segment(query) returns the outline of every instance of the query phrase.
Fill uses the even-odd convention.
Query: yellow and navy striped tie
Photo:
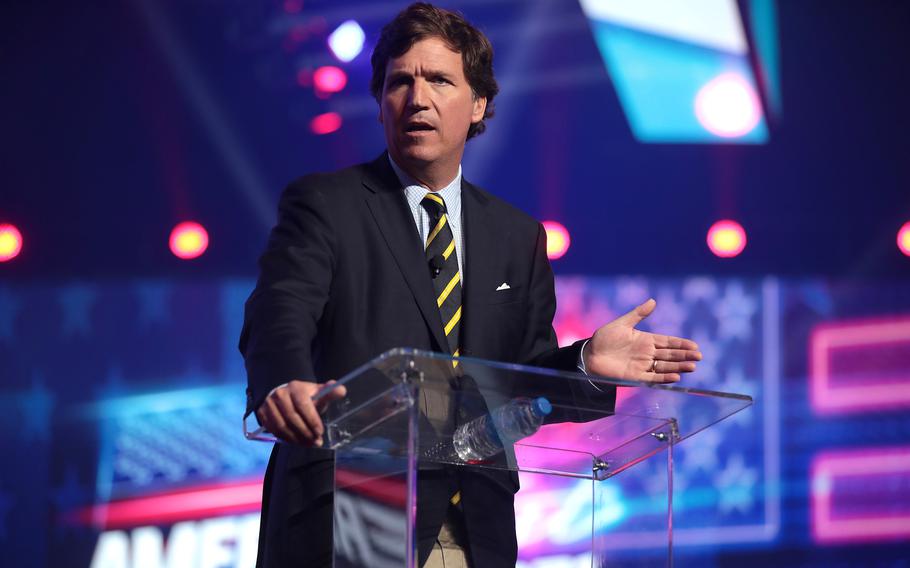
[[[431,269],[437,302],[448,343],[449,353],[457,357],[459,353],[459,331],[462,312],[462,292],[459,268],[453,233],[450,227],[443,198],[436,193],[427,193],[421,202],[430,219],[430,231],[425,244],[425,254]],[[458,366],[455,361],[452,366]]]
[[[439,308],[450,353],[455,357],[459,356],[459,332],[462,309],[462,289],[453,233],[448,221],[444,199],[436,193],[427,193],[421,202],[430,219],[430,232],[426,240],[425,253],[430,267]],[[449,502],[456,507],[460,507],[461,493],[456,489]],[[453,361],[453,367],[457,367],[458,361]]]

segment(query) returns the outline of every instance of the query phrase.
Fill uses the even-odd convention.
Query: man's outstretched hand
[[[322,445],[324,426],[319,414],[328,403],[346,396],[346,386],[332,387],[334,380],[324,384],[305,381],[293,380],[273,391],[257,409],[256,414],[259,424],[280,440],[309,447]],[[329,393],[315,404],[312,398],[323,389],[332,389]]]
[[[613,378],[654,383],[669,383],[679,381],[682,373],[693,372],[702,356],[696,343],[687,339],[640,331],[634,328],[653,312],[657,301],[650,299],[626,314],[599,328],[585,347],[583,357],[587,373]]]

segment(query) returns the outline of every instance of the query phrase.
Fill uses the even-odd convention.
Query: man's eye
[[[438,84],[450,84],[450,82],[447,78],[441,77],[436,77],[432,79],[432,82]]]

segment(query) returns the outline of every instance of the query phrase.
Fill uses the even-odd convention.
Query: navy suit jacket
[[[333,173],[308,175],[290,184],[281,197],[278,222],[261,257],[259,280],[247,303],[240,344],[248,374],[248,412],[258,407],[273,388],[293,379],[324,381],[338,378],[388,349],[401,346],[443,352],[448,350],[423,247],[399,181],[384,152],[377,160]],[[461,355],[575,371],[581,343],[559,350],[552,324],[556,306],[553,275],[546,253],[546,233],[539,222],[491,194],[463,180],[462,202],[465,249]],[[331,558],[333,464],[331,451],[276,444],[266,473],[258,565],[263,567],[330,566]],[[518,489],[517,476],[506,471],[460,478],[463,508],[474,565],[483,567],[514,566],[516,554],[513,495]],[[427,555],[448,507],[449,488],[432,482],[419,483],[418,544],[421,562]],[[502,282],[509,282],[510,290],[495,291]]]

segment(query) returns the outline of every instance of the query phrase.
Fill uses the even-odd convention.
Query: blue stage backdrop
[[[644,328],[695,338],[706,357],[685,385],[750,394],[756,405],[679,446],[676,474],[676,565],[691,567],[910,568],[910,169],[907,164],[910,123],[910,1],[854,0],[450,0],[441,4],[462,12],[491,38],[500,90],[486,133],[466,144],[464,176],[540,220],[563,225],[564,255],[553,260],[560,306],[555,322],[561,343],[569,343],[650,296],[659,304]],[[382,28],[408,0],[96,0],[89,2],[0,2],[0,471],[0,566],[46,568],[250,568],[254,563],[262,478],[270,447],[241,437],[245,376],[236,346],[242,314],[282,187],[300,175],[342,168],[378,157],[385,143],[370,89],[370,52]],[[517,502],[521,568],[587,568],[583,537],[592,524],[578,485],[525,475]],[[611,480],[595,530],[613,552],[609,566],[652,566],[662,545],[657,534],[630,530],[634,517],[657,522],[662,507],[637,496],[666,482],[647,462],[638,474]],[[193,261],[178,260],[168,247],[171,229],[189,220],[206,227],[209,247]],[[720,259],[706,244],[710,226],[732,220],[742,229],[739,255]]]
[[[250,280],[199,279],[26,283],[0,286],[0,358],[4,363],[0,402],[4,466],[0,483],[0,543],[8,566],[81,566],[100,568],[253,566],[255,555],[262,473],[268,457],[268,444],[244,441],[241,431],[245,378],[236,343]],[[910,287],[901,282],[872,284],[817,280],[692,277],[684,279],[560,277],[556,326],[563,344],[589,334],[597,324],[622,313],[649,296],[658,299],[659,309],[643,327],[695,338],[706,359],[685,385],[750,394],[755,406],[679,445],[676,472],[676,535],[678,566],[791,565],[800,556],[813,566],[903,565],[910,536],[910,373]],[[517,503],[522,567],[587,566],[585,535],[590,531],[589,487],[526,475]],[[615,553],[615,566],[639,566],[663,549],[661,535],[629,531],[629,519],[663,513],[661,504],[637,499],[642,479],[664,484],[656,463],[637,466],[654,469],[653,475],[617,476],[606,494],[609,511],[595,529]]]

